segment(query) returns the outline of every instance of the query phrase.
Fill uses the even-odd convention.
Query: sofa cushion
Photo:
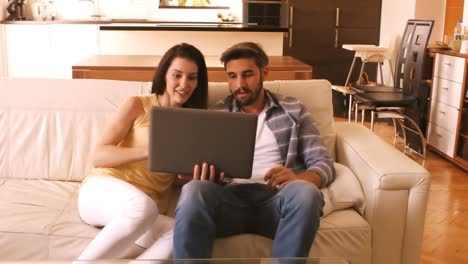
[[[147,86],[140,82],[119,82],[107,80],[85,80],[16,79],[14,80],[0,80],[0,126],[3,130],[0,134],[0,178],[39,179],[77,181],[83,180],[90,168],[89,155],[108,120],[125,98],[134,95],[143,94],[148,92]]]
[[[75,257],[71,253],[77,250],[82,250],[97,233],[97,229],[81,224],[74,236],[53,235],[53,231],[61,215],[70,210],[76,210],[76,207],[70,207],[71,200],[79,184],[78,183],[40,180],[22,180],[8,179],[0,187],[0,251],[0,255],[7,259],[45,259],[54,258],[54,254],[60,254],[61,257]],[[67,245],[65,248],[75,247],[77,248],[68,253],[62,250],[55,252],[50,249],[55,244]],[[79,217],[76,221],[80,222]]]
[[[73,182],[38,180],[3,179],[0,185],[0,252],[1,260],[52,259],[73,259],[77,257],[97,234],[99,229],[86,224],[79,218],[77,203],[79,183]],[[173,227],[173,219],[161,214],[152,230],[156,239]]]
[[[369,263],[371,254],[371,229],[369,225],[356,211],[351,209],[337,211],[332,213],[326,217],[322,218],[319,231],[313,244],[310,252],[310,256],[332,257],[343,257],[352,263]],[[248,234],[242,234],[221,239],[217,239],[214,245],[213,257],[226,258],[235,257],[239,257],[239,252],[241,252],[243,257],[247,258],[260,257],[269,257],[273,240],[258,235]]]
[[[43,260],[72,259],[77,257],[100,230],[82,222],[78,214],[77,203],[77,194],[79,183],[55,181],[35,180],[2,179],[0,187],[0,254],[2,260]],[[317,256],[347,256],[359,260],[365,259],[370,253],[370,227],[356,211],[351,209],[336,211],[321,219],[321,224],[317,239],[310,254]],[[218,239],[215,243],[214,255],[219,257],[240,256],[244,257],[263,256],[268,256],[272,241],[260,236],[244,234],[223,239]],[[173,219],[166,216],[160,215],[153,229],[155,240],[173,227]],[[366,263],[369,261],[358,261],[354,263]]]

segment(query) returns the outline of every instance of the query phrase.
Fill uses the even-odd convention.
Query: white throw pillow
[[[365,200],[361,185],[356,177],[352,171],[347,167],[343,165],[338,163],[333,163],[336,171],[336,177],[335,181],[331,183],[330,187],[321,189],[324,196],[325,205],[324,208],[324,216],[328,215],[334,211],[341,210],[349,208],[353,208],[362,215],[363,215],[365,208]]]

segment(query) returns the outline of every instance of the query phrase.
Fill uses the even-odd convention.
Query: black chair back
[[[394,83],[395,88],[403,89],[403,93],[412,96],[418,97],[423,78],[423,69],[426,49],[432,30],[434,21],[430,20],[413,20],[409,19],[407,23],[401,42],[400,48],[398,53]]]

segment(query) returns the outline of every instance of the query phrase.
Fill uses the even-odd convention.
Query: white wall
[[[435,21],[429,44],[443,39],[443,33],[445,10],[445,0],[382,0],[381,28],[380,31],[380,46],[387,47],[389,48],[389,52],[388,56],[391,58],[393,66],[395,63],[398,51],[405,26],[408,19],[430,19]],[[391,77],[388,63],[384,65],[384,83],[388,85],[392,85],[393,81]]]
[[[435,41],[442,41],[443,39],[444,26],[445,16],[445,12],[446,0],[416,0],[415,17],[417,19],[426,19],[435,21],[433,29],[431,35],[429,43],[435,43]]]
[[[381,24],[380,33],[380,46],[389,48],[389,52],[388,55],[391,59],[393,69],[396,60],[396,56],[400,43],[404,28],[408,19],[414,17],[415,4],[415,0],[382,0]],[[393,81],[390,73],[390,69],[388,63],[386,63],[383,68],[384,82],[387,85],[393,85]]]
[[[399,47],[399,43],[405,26],[408,19],[414,17],[415,7],[415,0],[382,0],[381,26],[380,31],[380,46],[387,47],[392,50]]]
[[[464,23],[468,23],[468,0],[465,0],[464,3],[463,15],[463,19]]]

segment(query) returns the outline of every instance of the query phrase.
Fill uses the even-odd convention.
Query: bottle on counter
[[[457,23],[454,28],[454,35],[453,39],[456,40],[462,40],[463,32],[463,20],[458,20]]]
[[[33,2],[31,6],[31,11],[33,19],[34,20],[43,20],[47,19],[47,4],[45,1],[41,0],[37,0]]]
[[[453,51],[459,52],[460,50],[463,37],[463,28],[464,30],[463,21],[459,19],[454,29],[453,39],[450,41],[449,46]]]
[[[55,1],[51,0],[49,0],[47,6],[47,20],[55,20],[57,16],[57,10]]]

